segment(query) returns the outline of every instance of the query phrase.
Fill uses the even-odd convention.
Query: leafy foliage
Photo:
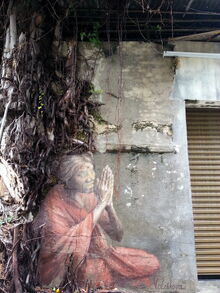
[[[99,39],[99,35],[98,30],[100,26],[100,24],[99,23],[95,23],[93,26],[93,31],[91,32],[85,33],[87,32],[80,32],[80,37],[81,41],[86,41],[90,42],[93,46],[99,48],[101,45],[101,40]]]

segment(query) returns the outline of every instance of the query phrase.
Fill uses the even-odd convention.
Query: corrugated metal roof
[[[190,9],[188,10],[192,12],[201,11],[219,12],[220,12],[220,1],[218,0],[194,0],[192,3]],[[174,9],[179,10],[184,10],[189,2],[189,0],[186,1],[176,0],[174,2]]]
[[[79,26],[79,32],[92,32],[95,24],[99,26],[98,32],[101,39],[118,40],[119,36],[123,40],[158,40],[212,31],[220,29],[220,0],[133,0],[129,1],[125,0],[85,0],[80,2],[76,10],[77,18],[77,22]],[[66,35],[71,34],[72,27],[68,33],[68,26],[66,26]]]
[[[172,5],[173,9],[173,10],[180,11],[185,11],[185,10],[190,2],[192,2],[189,11],[200,11],[220,12],[220,1],[218,0],[182,0],[176,0],[170,1],[166,0],[164,1],[160,0],[136,1],[134,0],[129,2],[126,8],[135,10],[137,9],[141,9],[143,5],[147,8],[153,9],[157,9],[160,7],[165,10]],[[126,3],[126,1],[112,0],[107,1],[105,0],[85,0],[80,2],[79,7],[84,8],[103,9],[108,7],[115,8],[122,6]],[[162,5],[161,7],[161,3],[163,3]]]

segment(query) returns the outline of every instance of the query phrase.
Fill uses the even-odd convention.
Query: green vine
[[[93,45],[94,47],[99,48],[100,48],[101,44],[100,38],[99,37],[99,33],[98,31],[100,27],[100,24],[99,23],[95,23],[93,26],[93,31],[88,33],[86,32],[82,32],[80,33],[80,37],[81,41],[87,41]]]

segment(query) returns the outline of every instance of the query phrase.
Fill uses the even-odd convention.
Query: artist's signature
[[[173,281],[169,280],[171,281],[164,279],[166,278],[156,278],[154,279],[153,279],[152,283],[152,287],[154,287],[156,289],[161,289],[178,290],[185,290],[186,288],[185,284],[181,283],[183,284]]]

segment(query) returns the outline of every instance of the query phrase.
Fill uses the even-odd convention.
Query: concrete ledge
[[[197,290],[196,292],[199,293],[219,293],[220,291],[220,280],[207,280],[203,281],[198,281]]]
[[[149,153],[175,153],[176,151],[174,145],[154,145],[142,144],[137,145],[133,144],[113,144],[107,143],[106,146],[106,152],[119,152],[117,151],[124,152],[130,152]]]

